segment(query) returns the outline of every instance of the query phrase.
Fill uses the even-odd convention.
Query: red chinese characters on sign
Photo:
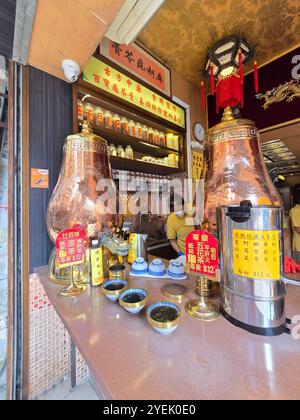
[[[76,264],[80,264],[84,261],[85,253],[85,230],[80,228],[76,229],[74,228],[65,230],[59,233],[56,240],[56,252],[57,262],[59,267],[65,267],[70,266]]]
[[[110,40],[105,39],[101,44],[100,48],[101,54],[102,54],[111,60],[147,82],[161,91],[170,96],[170,70],[136,44],[125,45],[121,45]]]
[[[189,234],[186,239],[186,253],[187,263],[189,267],[190,272],[198,273],[203,275],[214,276],[216,275],[216,271],[219,267],[218,246],[218,242],[216,238],[210,233],[206,231],[202,230],[197,230],[199,231],[194,231]]]

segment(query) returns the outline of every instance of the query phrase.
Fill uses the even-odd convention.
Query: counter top
[[[300,399],[300,342],[285,334],[278,337],[265,337],[255,336],[233,326],[222,317],[213,322],[206,322],[191,318],[184,310],[185,303],[191,298],[195,298],[195,281],[191,278],[180,282],[188,287],[189,293],[180,305],[183,312],[183,319],[177,330],[171,336],[163,336],[153,330],[146,320],[145,313],[134,315],[128,313],[116,303],[112,303],[103,296],[100,288],[89,289],[82,295],[74,299],[61,298],[58,294],[61,287],[50,282],[46,270],[42,270],[37,273],[49,298],[91,371],[95,381],[105,398],[110,399],[182,400],[205,399]],[[165,300],[160,291],[161,287],[171,280],[132,278],[129,285],[145,288],[149,293],[149,305],[157,300]],[[287,316],[291,318],[300,313],[300,287],[287,285]]]

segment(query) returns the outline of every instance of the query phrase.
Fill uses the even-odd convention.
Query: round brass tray
[[[170,299],[175,300],[178,302],[181,302],[183,298],[187,295],[187,289],[184,285],[176,283],[171,283],[164,285],[161,290],[162,294],[166,297]]]

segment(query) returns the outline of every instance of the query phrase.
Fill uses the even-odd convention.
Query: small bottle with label
[[[90,283],[91,287],[97,287],[101,285],[103,283],[104,279],[103,255],[103,249],[99,245],[98,240],[92,240],[92,247],[90,250],[90,262],[91,272]]]

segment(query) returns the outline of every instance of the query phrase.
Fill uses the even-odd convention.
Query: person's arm
[[[175,251],[179,254],[181,252],[176,240],[175,239],[171,239],[169,240],[170,244]]]
[[[176,254],[181,255],[181,252],[179,247],[177,243],[177,235],[176,230],[174,217],[173,213],[168,217],[167,224],[167,238],[169,239],[171,247],[178,253]]]

